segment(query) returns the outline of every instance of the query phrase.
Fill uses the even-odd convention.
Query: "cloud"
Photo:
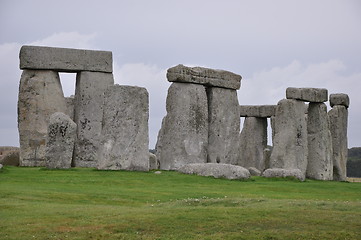
[[[324,88],[328,89],[329,93],[344,93],[348,94],[350,98],[349,119],[349,129],[348,133],[350,146],[361,146],[361,128],[359,125],[359,119],[361,119],[361,112],[358,107],[361,105],[361,99],[358,88],[361,77],[361,72],[356,73],[346,74],[347,70],[347,66],[340,60],[331,60],[324,62],[305,65],[296,60],[283,67],[275,67],[268,70],[264,70],[253,74],[251,78],[242,80],[242,86],[238,93],[240,105],[255,104],[277,104],[278,101],[285,98],[286,87],[307,87]]]

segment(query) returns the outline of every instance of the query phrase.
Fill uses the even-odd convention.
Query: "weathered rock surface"
[[[45,156],[46,160],[46,167],[52,169],[64,169],[71,168],[75,140],[76,138],[76,125],[69,116],[65,114],[60,112],[56,112],[50,116],[49,124],[48,129],[48,135],[46,145],[46,152]]]
[[[167,74],[167,78],[169,82],[174,82],[191,83],[200,84],[211,87],[218,87],[232,89],[236,90],[240,88],[240,83],[242,78],[241,76],[228,71],[220,70],[216,70],[207,68],[199,67],[189,67],[182,65],[178,65],[168,69]]]
[[[114,84],[113,75],[109,73],[93,72],[81,72],[77,74],[74,116],[74,121],[77,125],[77,138],[74,150],[74,163],[76,167],[97,167],[97,154],[100,142],[100,136],[102,127],[103,111],[104,93],[108,87]]]
[[[271,168],[270,167],[270,158],[272,151],[270,148],[265,148],[263,152],[264,161],[265,169]]]
[[[15,151],[10,151],[2,155],[2,157],[0,159],[0,164],[3,164],[5,166],[19,166],[19,158],[20,150],[13,150]]]
[[[233,90],[213,87],[207,90],[209,123],[208,127],[209,131],[208,134],[208,155],[207,162],[216,163],[237,164],[239,157],[239,134],[240,128],[239,109],[239,105],[237,97],[237,92]]]
[[[204,86],[195,84],[179,83],[172,83],[168,91],[166,106],[167,114],[163,120],[161,129],[158,135],[158,139],[156,147],[156,153],[160,165],[160,169],[168,170],[177,168],[186,164],[195,163],[205,163],[207,160],[208,134],[208,111],[206,90]]]
[[[269,178],[278,177],[284,177],[282,178],[289,177],[294,177],[299,180],[302,181],[306,180],[305,179],[305,176],[300,169],[284,169],[276,168],[272,168],[270,169],[266,169],[261,176]]]
[[[32,46],[22,46],[20,53],[20,69],[54,70],[67,72],[88,71],[104,72],[111,73],[112,71],[112,52],[106,51],[99,51],[75,49],[63,48],[46,47]]]
[[[350,103],[349,96],[346,94],[339,93],[337,94],[330,94],[330,103],[331,107],[335,106],[336,105],[341,105],[346,107],[347,108],[348,108]]]
[[[45,166],[45,153],[47,130],[50,115],[56,112],[66,112],[66,105],[58,73],[54,71],[30,70],[24,70],[21,77],[19,90],[18,107],[18,124],[20,139],[20,166]]]
[[[211,176],[215,178],[238,179],[247,179],[251,176],[248,170],[240,166],[239,166],[228,164],[206,163],[196,163],[192,164],[187,164],[180,167],[176,170],[182,173],[189,174],[194,174],[202,176]]]
[[[330,130],[332,138],[333,156],[333,179],[337,181],[346,181],[347,179],[346,170],[348,151],[347,135],[348,115],[348,111],[346,107],[341,105],[336,105],[329,111],[328,115],[330,120]]]
[[[157,156],[154,154],[153,153],[149,153],[149,170],[154,170],[159,169],[159,163],[157,159]]]
[[[308,152],[307,129],[307,125],[304,112],[305,104],[301,101],[290,99],[283,99],[278,104],[274,121],[274,131],[273,148],[270,160],[270,168],[295,169],[300,169],[305,176],[307,166]]]
[[[105,94],[103,122],[102,123],[101,145],[99,151],[98,164],[96,168],[106,170],[118,170],[122,169],[126,170],[149,171],[149,155],[148,146],[149,142],[148,133],[149,103],[149,99],[147,89],[138,87],[114,85],[108,88]]]
[[[323,103],[309,103],[308,114],[307,128],[308,132],[308,162],[306,176],[308,178],[320,180],[332,180],[333,178],[332,144],[332,140],[331,135],[329,128],[329,119],[327,113],[327,106]]]
[[[286,98],[289,99],[294,99],[309,102],[315,102],[320,103],[328,101],[328,91],[327,89],[317,88],[292,88],[290,87],[286,89]]]
[[[70,96],[72,97],[65,97],[66,106],[66,110],[65,114],[69,116],[73,121],[74,119],[74,104],[75,100],[74,96]]]
[[[251,176],[261,176],[262,172],[256,168],[252,167],[250,167],[249,169],[248,167],[249,173],[250,171]]]
[[[264,150],[267,146],[267,118],[246,117],[243,126],[243,128],[240,134],[240,148],[239,146],[240,155],[238,165],[248,168],[253,167],[258,169],[262,171],[265,169],[264,154]]]
[[[276,109],[277,105],[240,105],[239,108],[240,113],[240,117],[255,117],[268,118],[274,116],[275,114]]]

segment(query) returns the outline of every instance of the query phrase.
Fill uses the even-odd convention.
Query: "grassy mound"
[[[291,179],[268,179],[257,177],[247,181],[234,181],[195,176],[185,175],[170,171],[162,171],[161,175],[153,172],[99,171],[91,169],[47,170],[40,168],[27,168],[5,167],[0,174],[0,239],[359,239],[361,235],[361,183],[314,181],[299,182]]]

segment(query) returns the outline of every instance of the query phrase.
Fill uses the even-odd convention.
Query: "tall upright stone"
[[[274,122],[274,130],[273,149],[270,160],[270,168],[295,169],[300,169],[305,176],[307,165],[308,152],[307,129],[307,125],[304,112],[305,106],[304,102],[291,99],[284,99],[279,102],[276,111]]]
[[[104,111],[102,126],[101,143],[99,153],[97,168],[107,170],[128,170],[149,171],[149,155],[148,146],[149,142],[148,131],[149,106],[148,93],[145,88],[115,85],[108,88],[105,94]]]
[[[239,109],[239,105],[237,97],[237,92],[234,90],[215,87],[207,89],[209,122],[208,129],[208,157],[207,162],[214,163],[223,163],[236,165],[239,158],[239,134],[240,128]]]
[[[56,112],[66,112],[66,105],[58,73],[54,71],[44,70],[24,70],[21,77],[19,90],[18,107],[18,124],[20,139],[20,166],[45,166],[45,154],[47,131],[50,116]]]
[[[240,134],[240,148],[239,146],[240,156],[238,165],[248,168],[252,167],[262,171],[266,168],[266,165],[264,155],[264,151],[267,146],[267,118],[251,117],[246,117],[243,126],[243,128]]]
[[[60,112],[56,112],[50,116],[49,124],[48,129],[48,134],[46,146],[46,168],[57,168],[64,169],[71,168],[75,140],[76,138],[76,125],[71,119],[68,115]]]
[[[69,97],[65,97],[66,107],[67,107],[66,114],[67,115],[73,120],[74,118],[74,105],[75,99],[74,95],[73,95]]]
[[[347,174],[346,170],[348,150],[347,132],[348,120],[348,112],[349,100],[347,94],[338,94],[336,99],[331,93],[330,98],[331,106],[334,106],[328,113],[330,121],[330,129],[332,138],[333,154],[333,179],[337,181],[347,181]],[[339,104],[341,105],[336,105],[335,103]]]
[[[103,111],[104,93],[108,87],[114,84],[113,76],[111,73],[93,72],[82,71],[77,74],[75,100],[74,121],[77,125],[77,138],[74,150],[74,166],[79,167],[97,167],[97,153],[99,148],[101,131],[102,127]]]
[[[205,163],[207,160],[208,134],[208,111],[206,89],[204,86],[198,84],[184,83],[178,83],[176,82],[171,84],[168,90],[166,105],[167,114],[163,120],[161,129],[158,135],[158,139],[156,147],[157,156],[160,164],[160,169],[168,170],[177,168],[190,163]]]
[[[308,178],[320,180],[332,180],[333,178],[332,143],[331,133],[329,129],[329,119],[327,113],[327,106],[323,103],[314,103],[310,102],[308,109],[307,125],[308,137],[308,162],[306,176]]]

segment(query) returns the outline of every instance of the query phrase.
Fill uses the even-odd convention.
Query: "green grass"
[[[172,171],[162,171],[162,174],[119,171],[98,171],[91,169],[47,170],[40,168],[27,168],[5,167],[0,173],[0,239],[213,239],[361,239],[361,183],[314,181],[299,182],[291,179],[267,179],[256,177],[246,181],[234,181],[180,174]]]

